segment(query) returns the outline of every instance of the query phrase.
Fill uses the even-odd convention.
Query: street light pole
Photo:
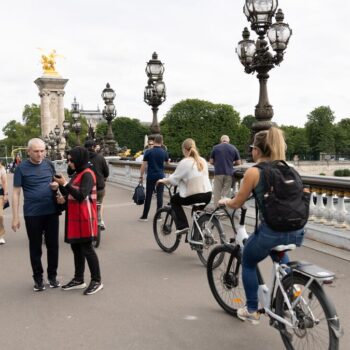
[[[63,126],[63,136],[65,139],[65,153],[66,155],[69,150],[70,149],[68,143],[68,136],[70,132],[69,130],[70,124],[68,120],[64,120],[62,124]]]
[[[282,62],[285,50],[287,47],[292,31],[287,24],[283,23],[284,17],[282,10],[280,9],[276,12],[278,4],[278,0],[245,0],[243,11],[251,25],[251,29],[255,31],[258,36],[256,42],[250,39],[250,33],[248,29],[244,27],[243,38],[238,44],[236,51],[242,64],[245,68],[245,72],[249,74],[256,72],[260,87],[259,96],[259,101],[255,108],[255,117],[257,121],[252,126],[254,134],[262,130],[267,130],[272,126],[273,108],[268,99],[267,82],[269,76],[268,72]],[[274,55],[269,51],[268,42],[264,39],[267,34],[271,47],[277,53]],[[275,15],[276,22],[272,25],[272,19]]]
[[[160,128],[157,115],[159,107],[166,99],[166,91],[165,84],[163,81],[164,66],[162,62],[158,60],[158,56],[155,51],[152,56],[152,59],[148,62],[145,70],[148,77],[148,82],[145,88],[144,93],[144,101],[152,107],[153,117],[151,127],[150,127],[152,135],[150,135],[150,138],[154,137],[155,134],[160,134]]]
[[[56,144],[56,159],[61,161],[62,157],[60,150],[60,146],[59,148],[61,141],[60,129],[57,124],[56,127],[54,129],[55,139],[54,137]]]
[[[76,99],[74,96],[74,100],[72,104],[71,103],[72,111],[71,109],[72,117],[74,122],[72,126],[73,131],[76,133],[76,139],[77,145],[80,145],[80,140],[79,136],[81,129],[81,124],[79,120],[80,119],[79,104],[80,103],[77,103]]]
[[[105,141],[106,146],[104,150],[105,155],[115,155],[118,144],[116,140],[114,140],[114,135],[112,129],[112,124],[111,126],[112,121],[116,116],[116,110],[115,106],[113,102],[116,95],[115,91],[111,88],[109,83],[107,83],[105,88],[102,92],[101,96],[105,103],[105,105],[102,113],[103,117],[108,122],[108,128],[106,138],[106,143]]]

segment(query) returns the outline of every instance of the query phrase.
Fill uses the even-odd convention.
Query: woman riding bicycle
[[[257,264],[268,256],[272,248],[278,245],[296,244],[297,246],[301,245],[305,229],[283,232],[274,231],[264,222],[264,218],[260,215],[261,221],[254,234],[249,237],[244,247],[242,263],[242,276],[247,302],[245,307],[241,308],[237,311],[237,315],[240,319],[249,321],[255,324],[259,322],[260,314],[257,312],[258,308],[258,287]],[[263,162],[271,162],[277,160],[285,160],[285,154],[286,146],[282,131],[276,127],[272,127],[268,130],[262,131],[256,134],[254,140],[252,147],[252,155],[254,162],[258,163]],[[233,199],[220,199],[218,203],[236,209],[241,207],[252,193],[256,199],[259,209],[259,213],[261,213],[263,199],[265,192],[265,182],[262,175],[262,170],[255,167],[251,167],[246,171],[239,191]],[[285,263],[289,262],[286,254],[280,263]]]
[[[184,211],[181,205],[189,205],[197,203],[203,203],[203,207],[210,202],[212,194],[212,190],[209,178],[207,162],[199,154],[193,139],[187,138],[182,145],[182,151],[185,158],[180,161],[174,173],[167,178],[160,179],[157,183],[170,184],[178,187],[178,191],[171,199],[171,205],[176,216],[176,233],[178,234],[187,232],[189,225]]]

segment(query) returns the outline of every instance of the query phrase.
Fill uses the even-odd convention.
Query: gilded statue
[[[55,67],[56,63],[56,57],[62,57],[57,54],[55,49],[54,49],[48,54],[42,54],[41,57],[41,62],[44,73],[44,74],[53,75],[58,75],[58,72],[57,72]]]

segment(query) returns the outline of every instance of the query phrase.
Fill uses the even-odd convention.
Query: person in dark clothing
[[[140,173],[140,183],[142,183],[144,174],[147,168],[146,195],[143,212],[142,216],[139,219],[139,221],[148,221],[147,217],[150,209],[151,201],[154,190],[156,190],[157,196],[157,210],[163,206],[163,197],[164,185],[156,186],[157,181],[165,177],[164,172],[164,163],[167,163],[169,159],[168,154],[162,147],[163,139],[161,135],[156,135],[154,139],[154,144],[152,148],[147,150],[144,155],[143,162],[141,166]]]
[[[97,205],[99,206],[98,215],[99,224],[101,229],[104,230],[105,228],[105,224],[103,220],[103,200],[105,196],[105,182],[109,175],[109,169],[106,161],[104,157],[100,154],[96,152],[96,144],[94,140],[87,140],[83,146],[88,150],[89,154],[89,161],[94,172],[96,176],[97,186]]]
[[[84,281],[85,259],[87,260],[91,275],[91,282],[84,292],[85,295],[94,294],[103,288],[98,257],[92,245],[92,241],[97,237],[97,224],[96,177],[89,165],[89,152],[83,147],[78,146],[69,151],[67,159],[70,168],[75,171],[69,183],[62,174],[54,175],[55,186],[59,188],[61,195],[57,195],[57,202],[61,205],[66,204],[65,242],[70,243],[74,256],[75,274],[73,279],[68,283],[62,286],[63,290],[83,289],[87,286]],[[55,189],[53,184],[51,189]]]

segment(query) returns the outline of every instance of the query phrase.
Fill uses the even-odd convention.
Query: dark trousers
[[[84,282],[85,260],[86,259],[90,270],[91,276],[91,280],[99,282],[101,281],[99,262],[97,255],[92,245],[92,241],[87,241],[89,242],[73,243],[71,244],[71,248],[73,252],[74,256],[75,273],[74,278],[77,282],[78,281]]]
[[[201,193],[193,195],[186,197],[180,197],[179,193],[176,193],[171,199],[170,203],[173,210],[176,216],[176,223],[177,229],[183,229],[189,227],[188,221],[186,215],[182,206],[185,205],[189,205],[197,203],[205,203],[206,206],[211,200],[212,192],[208,192],[206,193]]]
[[[150,208],[152,196],[154,192],[155,188],[156,189],[157,199],[157,209],[161,208],[163,205],[163,199],[164,185],[160,184],[157,187],[155,186],[158,180],[147,179],[146,184],[146,194],[142,218],[147,218]]]
[[[29,248],[31,264],[33,272],[33,277],[37,282],[43,279],[43,268],[41,260],[42,254],[42,240],[44,235],[45,239],[45,243],[47,250],[47,271],[48,279],[56,278],[57,274],[58,260],[58,253],[59,243],[58,239],[59,235],[59,220],[57,214],[50,214],[52,215],[34,216],[26,216],[24,217],[29,243]]]

